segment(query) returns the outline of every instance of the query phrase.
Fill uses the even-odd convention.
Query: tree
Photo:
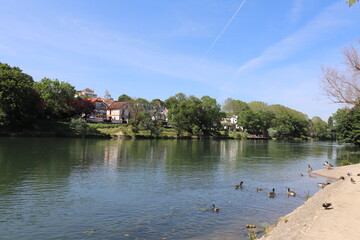
[[[165,101],[165,105],[169,110],[168,116],[170,123],[176,131],[179,136],[186,132],[191,135],[195,135],[199,136],[206,135],[217,134],[221,126],[220,122],[224,114],[221,110],[220,105],[216,101],[216,100],[207,96],[204,96],[200,99],[194,96],[187,97],[184,93],[179,93],[169,98]]]
[[[338,110],[333,116],[334,121],[335,123],[335,127],[337,139],[338,139],[344,142],[356,144],[354,145],[360,145],[360,106],[358,105],[357,105],[352,108],[346,108],[338,109]]]
[[[324,94],[326,96],[334,103],[342,103],[354,105],[360,105],[360,62],[359,53],[358,49],[353,46],[348,47],[350,48],[344,50],[343,53],[345,57],[345,64],[348,70],[344,71],[341,71],[336,68],[328,67],[322,68],[323,73],[323,77],[320,83]]]
[[[350,7],[351,6],[360,0],[348,0],[346,1]]]
[[[119,102],[125,102],[130,101],[133,99],[131,97],[125,94],[123,94],[119,96],[118,99]]]
[[[268,106],[268,104],[264,102],[258,101],[253,101],[249,103],[248,104],[249,108],[253,111],[263,110],[267,110]]]
[[[239,100],[235,100],[231,98],[227,98],[224,102],[222,109],[225,112],[229,114],[227,115],[239,115],[241,112],[249,110],[249,108],[248,104],[244,102]]]
[[[75,87],[66,82],[62,82],[56,79],[52,80],[48,78],[44,78],[39,82],[35,82],[34,86],[36,90],[40,95],[43,102],[43,114],[45,117],[62,118],[70,116],[73,110],[69,103],[74,100],[75,92]]]
[[[11,67],[7,64],[0,62],[0,124],[7,128],[11,130],[18,129],[23,127],[30,123],[36,116],[39,106],[40,99],[39,96],[33,88],[34,81],[30,75],[23,73],[21,69],[17,67]]]
[[[110,100],[114,100],[113,99],[111,96],[111,95],[108,90],[106,90],[104,95],[104,99]]]
[[[329,124],[322,120],[320,117],[316,116],[309,121],[309,125],[308,129],[309,131],[308,135],[313,138],[317,138],[321,140],[323,140],[332,139],[331,128],[330,130]]]
[[[69,101],[69,105],[71,106],[73,110],[73,114],[71,115],[76,115],[80,116],[83,114],[84,114],[86,118],[89,115],[95,110],[95,108],[94,104],[89,101],[85,99],[77,99]]]
[[[152,118],[151,114],[148,112],[140,112],[132,119],[131,120],[130,124],[131,122],[133,132],[136,133],[140,130],[143,130],[148,131],[151,136],[159,136],[162,131],[161,127],[159,126],[161,125],[159,122]]]

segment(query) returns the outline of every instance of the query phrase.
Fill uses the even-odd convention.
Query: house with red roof
[[[94,93],[94,90],[87,88],[83,90],[81,90],[76,92],[75,97],[85,98],[88,99],[97,98],[97,94]]]
[[[108,106],[107,111],[107,119],[111,119],[112,122],[127,123],[129,123],[129,120],[131,116],[131,107],[129,102],[118,102],[114,101]]]

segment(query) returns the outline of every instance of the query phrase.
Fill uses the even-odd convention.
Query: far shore
[[[338,180],[322,189],[318,192],[302,205],[289,214],[279,219],[275,227],[267,234],[260,239],[263,240],[308,240],[312,239],[321,240],[351,240],[360,239],[360,211],[358,206],[360,202],[360,176],[356,176],[360,171],[360,164],[356,164],[345,166],[313,171],[311,173],[331,179],[339,179],[342,175],[346,180]],[[325,209],[321,206],[325,201],[332,204],[329,209]],[[351,177],[357,182],[354,183],[350,182]],[[352,176],[347,176],[348,172]]]

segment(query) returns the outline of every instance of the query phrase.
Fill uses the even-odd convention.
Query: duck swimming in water
[[[241,181],[240,184],[236,185],[235,184],[235,189],[239,189],[243,187],[243,181]]]
[[[288,196],[296,196],[296,192],[289,190],[291,189],[287,187],[287,192]]]
[[[268,195],[270,198],[274,198],[276,196],[275,192],[275,188],[273,188],[271,193],[270,191],[268,194]]]
[[[220,209],[216,207],[215,207],[214,203],[213,206],[212,210],[215,212],[219,212]]]

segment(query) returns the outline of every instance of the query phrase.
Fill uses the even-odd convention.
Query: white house
[[[130,112],[131,108],[129,102],[113,102],[112,104],[108,106],[107,111],[107,119],[111,119],[113,123],[114,122],[125,123],[129,123],[130,116]]]

